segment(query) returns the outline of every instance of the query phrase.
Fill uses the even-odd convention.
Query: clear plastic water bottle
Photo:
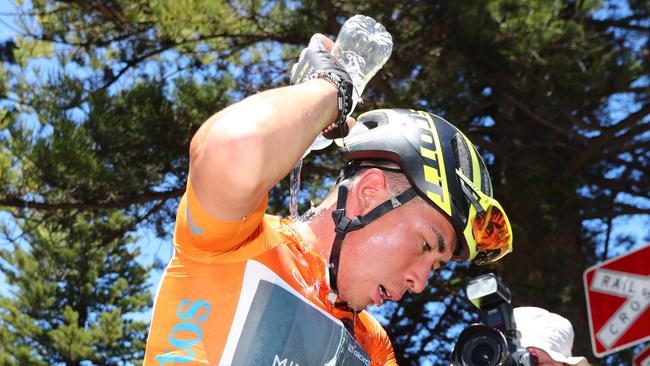
[[[337,37],[331,53],[349,74],[353,83],[352,107],[348,116],[353,112],[367,83],[387,61],[392,51],[393,44],[391,35],[383,26],[370,17],[362,15],[356,15],[345,21]],[[307,155],[310,151],[324,149],[333,141],[319,135],[302,157]]]
[[[385,63],[391,55],[393,45],[392,38],[383,25],[377,22],[373,18],[362,15],[355,15],[347,20],[343,25],[338,35],[332,50],[332,54],[348,73],[352,80],[354,87],[352,113],[366,85],[369,81]]]
[[[333,56],[349,74],[353,84],[352,107],[348,116],[353,112],[367,83],[385,63],[391,54],[393,44],[391,35],[386,31],[385,27],[370,17],[362,15],[355,15],[347,20],[341,28],[331,52]],[[308,155],[312,150],[322,150],[331,144],[332,140],[324,138],[320,133],[315,140],[292,169],[290,176],[290,217],[298,218],[298,195],[300,188],[300,175],[302,164],[302,159]]]

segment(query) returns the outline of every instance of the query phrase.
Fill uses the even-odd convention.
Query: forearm
[[[252,96],[232,105],[213,116],[201,127],[192,140],[190,155],[190,179],[198,197],[206,209],[217,218],[227,220],[239,219],[255,209],[269,189],[289,172],[292,167],[323,128],[334,121],[337,113],[336,90],[327,80],[315,79],[303,84],[266,91]]]

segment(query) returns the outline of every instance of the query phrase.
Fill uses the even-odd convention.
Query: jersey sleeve
[[[188,180],[187,189],[180,202],[177,212],[174,236],[174,242],[175,248],[180,255],[202,262],[210,262],[217,259],[221,255],[235,251],[250,241],[250,237],[258,233],[262,223],[268,200],[268,195],[264,198],[258,207],[248,215],[239,220],[233,221],[222,221],[215,218],[206,211],[199,201]]]
[[[391,342],[385,330],[379,322],[371,315],[366,311],[362,311],[359,315],[359,321],[354,328],[357,335],[363,334],[361,338],[357,338],[361,345],[370,357],[371,361],[370,366],[396,366],[397,362]]]
[[[383,328],[377,323],[377,335],[374,339],[373,345],[370,354],[372,362],[371,366],[397,366],[397,363],[392,344],[387,334]]]

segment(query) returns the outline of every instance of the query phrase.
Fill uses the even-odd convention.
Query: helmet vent
[[[484,163],[483,159],[479,158],[479,163],[481,176],[481,180],[482,184],[481,188],[484,193],[490,196],[493,196],[492,187],[490,177],[487,168]]]
[[[364,124],[369,130],[378,127],[379,123],[373,120],[368,120],[370,121],[365,121]]]
[[[466,142],[462,136],[458,132],[454,137],[452,141],[452,147],[454,155],[456,159],[457,165],[460,169],[463,174],[470,179],[473,179],[472,168],[472,159]]]
[[[358,124],[362,124],[364,126],[369,130],[382,126],[389,125],[389,118],[387,114],[383,111],[371,111],[364,114],[360,116],[358,120]]]

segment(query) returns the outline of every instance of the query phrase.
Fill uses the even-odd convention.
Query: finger
[[[309,43],[308,48],[315,51],[324,50],[325,50],[324,42],[322,38],[317,34],[314,34],[311,38]]]
[[[316,33],[311,37],[309,47],[312,48],[312,45],[318,49],[323,49],[329,53],[334,45],[334,41],[333,41],[324,35],[319,33]]]
[[[352,128],[356,123],[356,119],[352,117],[347,117],[346,122],[349,128],[350,131]]]
[[[320,38],[323,43],[324,48],[325,48],[329,53],[334,45],[334,41],[331,40],[331,39],[324,35],[319,33],[317,33],[313,36],[316,36]]]

